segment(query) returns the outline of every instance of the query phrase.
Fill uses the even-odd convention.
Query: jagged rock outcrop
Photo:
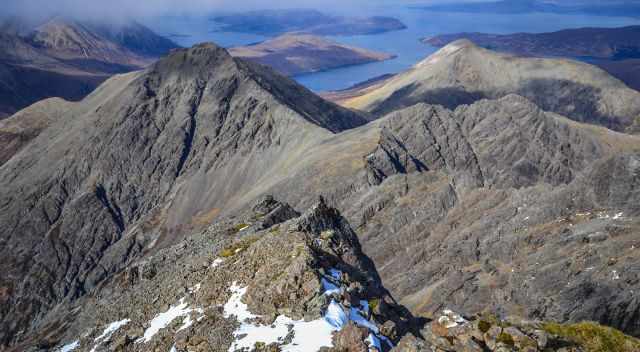
[[[59,314],[50,318],[48,323],[54,333],[40,337],[41,346],[23,345],[24,352],[63,346],[75,346],[72,351],[146,351],[150,350],[205,351],[264,350],[278,350],[276,345],[285,350],[307,350],[309,346],[324,346],[326,351],[354,350],[357,346],[385,351],[415,324],[407,310],[397,305],[382,286],[374,267],[362,252],[355,234],[337,210],[329,208],[322,200],[302,215],[294,213],[279,217],[281,221],[266,227],[265,218],[290,207],[269,197],[260,201],[251,209],[232,219],[223,220],[202,233],[194,235],[131,266],[111,279],[91,296],[60,308]]]
[[[459,40],[448,45],[407,71],[379,84],[375,89],[368,88],[359,96],[346,100],[343,105],[371,112],[379,116],[420,102],[442,105],[451,109],[486,98],[495,99],[511,94],[524,96],[546,111],[552,111],[578,121],[600,125],[619,131],[637,132],[640,113],[640,93],[629,88],[623,83],[594,66],[570,60],[515,57],[511,55],[493,52],[479,47],[467,40]]]

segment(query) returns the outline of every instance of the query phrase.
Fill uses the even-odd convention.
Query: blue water
[[[362,65],[346,67],[294,77],[298,82],[315,91],[322,91],[343,89],[355,84],[384,74],[400,72],[409,68],[438,49],[420,42],[421,38],[444,33],[461,32],[485,32],[502,34],[518,32],[546,32],[570,28],[589,27],[614,27],[640,24],[639,20],[634,18],[540,13],[510,15],[496,14],[479,14],[432,12],[408,9],[401,5],[389,5],[370,10],[367,15],[380,15],[391,16],[401,19],[409,28],[405,30],[385,33],[376,35],[332,37],[336,41],[370,49],[388,52],[397,55],[396,59]],[[149,25],[158,32],[165,35],[171,33],[188,34],[188,37],[175,37],[171,39],[184,46],[190,46],[201,41],[213,41],[225,47],[253,43],[267,39],[261,36],[248,34],[213,32],[214,24],[202,17],[198,18],[170,17]]]

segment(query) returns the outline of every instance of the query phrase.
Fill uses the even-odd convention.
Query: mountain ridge
[[[538,106],[535,101],[510,92],[493,99],[481,97],[451,109],[421,101],[406,104],[375,120],[327,102],[267,67],[235,58],[212,43],[174,51],[145,70],[114,76],[80,102],[45,101],[21,112],[22,116],[0,125],[11,133],[41,128],[42,114],[52,121],[0,167],[0,221],[8,225],[0,229],[0,301],[0,339],[5,346],[50,349],[54,347],[141,350],[149,346],[182,350],[205,346],[243,345],[238,326],[253,330],[274,322],[282,314],[295,323],[308,312],[310,321],[325,318],[331,304],[319,289],[325,277],[341,292],[339,308],[354,314],[331,338],[335,347],[357,346],[365,350],[382,336],[401,346],[459,346],[482,319],[469,318],[488,311],[497,316],[496,330],[508,316],[570,324],[590,319],[640,337],[640,326],[633,318],[640,308],[632,292],[638,289],[636,252],[640,193],[637,176],[640,165],[640,137],[573,120]],[[495,340],[502,332],[530,336],[543,325],[523,324],[472,340],[476,350],[500,348]],[[452,47],[424,61],[418,69],[440,64],[453,74],[464,68],[464,60],[449,60],[468,48]],[[250,308],[259,321],[228,320],[231,314],[223,308],[232,296]],[[155,316],[177,311],[183,322],[152,329]],[[100,331],[119,321],[115,339],[100,339]],[[364,297],[381,299],[366,305],[383,320],[365,315]],[[392,312],[420,317],[421,322],[392,319]],[[349,274],[336,286],[330,268]],[[113,310],[113,294],[127,302]],[[287,346],[286,330],[282,340],[265,341]],[[460,330],[445,322],[459,319]],[[198,325],[202,313],[213,319]],[[383,288],[389,298],[373,295]],[[309,209],[299,220],[297,210]],[[167,283],[178,272],[175,286]]]
[[[118,28],[108,25],[99,25],[95,23],[85,23],[60,17],[55,17],[33,28],[22,19],[10,19],[5,32],[1,33],[2,43],[0,50],[0,72],[4,83],[0,88],[0,116],[7,117],[17,111],[40,100],[51,97],[60,97],[70,100],[80,100],[111,75],[141,69],[157,59],[156,55],[165,54],[177,45],[159,36],[137,23],[125,24]],[[30,29],[12,30],[17,26],[23,26]],[[49,81],[47,85],[40,84],[41,81]]]
[[[367,90],[360,95],[341,102],[345,106],[369,112],[379,116],[393,110],[420,102],[439,104],[451,108],[464,104],[468,104],[483,98],[497,98],[510,94],[517,94],[527,97],[544,109],[575,119],[590,119],[589,123],[599,124],[618,131],[636,131],[640,107],[637,102],[640,95],[603,71],[585,63],[561,59],[521,58],[480,48],[470,41],[463,39],[449,44],[406,71]],[[544,90],[547,94],[538,94]]]

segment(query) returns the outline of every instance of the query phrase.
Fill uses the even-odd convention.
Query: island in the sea
[[[352,17],[331,15],[313,9],[284,9],[280,10],[268,10],[254,11],[216,16],[211,19],[217,26],[215,31],[247,33],[269,36],[275,36],[290,32],[299,32],[317,35],[363,35],[376,34],[390,31],[406,29],[406,25],[396,18],[380,16],[366,17]]]
[[[291,33],[282,35],[257,44],[231,48],[229,50],[232,56],[243,58],[269,66],[286,75],[292,76],[342,67],[392,59],[394,55],[346,45],[319,36],[304,34]]]

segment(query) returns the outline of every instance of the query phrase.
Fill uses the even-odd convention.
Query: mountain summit
[[[115,76],[82,101],[59,107],[55,101],[38,114],[56,113],[47,128],[8,160],[0,169],[0,189],[13,191],[0,194],[2,233],[3,272],[0,279],[11,292],[2,312],[2,339],[5,343],[64,299],[73,299],[89,291],[111,273],[121,269],[129,260],[164,242],[173,243],[184,230],[201,226],[215,216],[217,207],[229,207],[242,191],[279,175],[288,168],[293,156],[314,140],[325,138],[335,132],[365,124],[366,120],[354,113],[324,101],[298,85],[266,68],[232,58],[225,50],[212,44],[202,44],[189,49],[177,50],[144,71]],[[52,268],[46,277],[42,276],[42,268]],[[151,235],[149,226],[156,228]]]
[[[576,120],[601,125],[619,131],[636,131],[640,120],[640,94],[598,68],[581,62],[559,59],[521,58],[480,48],[468,40],[462,39],[451,43],[408,70],[352,99],[346,101],[344,105],[381,115],[420,102],[442,105],[451,109],[463,104],[469,104],[484,98],[496,99],[512,93],[526,97],[545,110],[552,111]]]

